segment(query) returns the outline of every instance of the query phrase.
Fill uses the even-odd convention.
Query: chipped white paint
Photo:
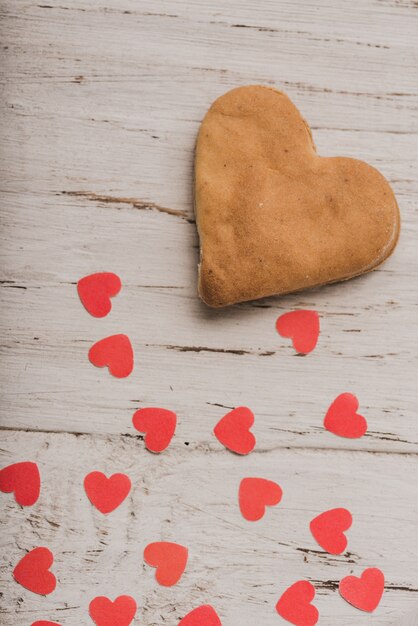
[[[38,460],[44,479],[42,497],[33,508],[22,509],[2,493],[1,623],[7,626],[28,626],[37,619],[51,619],[68,626],[90,623],[85,607],[94,595],[131,593],[140,607],[136,623],[146,626],[176,625],[180,617],[201,602],[216,605],[225,626],[272,626],[283,623],[273,609],[283,588],[304,576],[317,584],[317,603],[323,626],[396,625],[418,603],[417,468],[418,439],[414,382],[417,372],[416,341],[417,181],[418,95],[416,78],[418,10],[416,0],[263,0],[259,2],[187,0],[2,1],[2,233],[1,466],[24,458]],[[401,208],[404,229],[394,257],[375,273],[341,285],[210,312],[195,296],[197,245],[192,206],[193,145],[200,120],[211,101],[232,86],[258,82],[284,88],[310,122],[320,154],[358,156],[378,167],[392,183]],[[159,588],[140,557],[145,544],[160,537],[183,541],[190,547],[191,560],[181,584],[170,590]],[[22,552],[36,545],[49,545],[56,555],[57,592],[47,598],[38,598],[12,582],[11,571]],[[243,460],[223,451],[210,432],[227,407],[248,404],[256,414],[257,451]],[[158,457],[146,453],[130,422],[135,408],[158,404],[177,411],[180,423],[170,451]],[[236,509],[236,489],[241,477],[251,474],[274,478],[284,487],[284,501],[259,524],[244,523]],[[136,486],[128,502],[106,518],[93,511],[82,490],[83,475],[93,469],[130,474]],[[297,306],[318,309],[323,330],[315,353],[299,359],[273,329],[277,315]],[[349,554],[335,558],[320,552],[308,532],[308,521],[318,512],[332,506],[348,506],[356,520],[349,534]],[[335,588],[343,575],[377,565],[387,574],[386,592],[375,615],[362,614],[340,600]],[[94,341],[113,332],[127,332],[135,345],[136,367],[129,380],[116,380],[87,363],[87,350]],[[103,269],[117,272],[125,284],[107,319],[90,318],[77,300],[74,283],[84,274]],[[354,391],[369,422],[369,434],[359,441],[339,440],[320,427],[328,404],[342,391]]]

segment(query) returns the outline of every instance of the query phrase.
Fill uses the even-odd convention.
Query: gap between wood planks
[[[385,455],[418,456],[418,452],[410,451],[374,450],[352,447],[348,448],[292,445],[277,445],[268,449],[255,448],[251,454],[269,454],[277,450],[293,450],[309,452],[353,453],[357,453],[379,455]],[[112,440],[117,439],[136,439],[142,441],[144,440],[144,436],[140,434],[130,433],[95,433],[78,430],[69,431],[54,429],[42,429],[6,426],[0,425],[0,432],[36,434],[69,435],[76,437],[82,437]],[[189,448],[190,452],[198,452],[199,454],[204,450],[211,454],[216,453],[225,452],[221,449],[213,448],[211,442],[194,442],[192,446],[190,441],[184,441],[182,444]],[[391,441],[397,442],[397,440],[388,439]],[[375,438],[381,438],[375,434]],[[382,437],[385,441],[388,438]]]

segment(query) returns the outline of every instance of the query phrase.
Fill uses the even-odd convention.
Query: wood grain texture
[[[44,480],[42,499],[31,509],[20,509],[11,497],[1,493],[3,533],[1,624],[19,626],[48,617],[68,626],[89,623],[85,607],[94,595],[132,593],[141,608],[136,622],[148,626],[174,624],[198,602],[213,602],[226,626],[283,623],[273,607],[285,585],[304,577],[316,582],[322,625],[397,624],[418,603],[417,532],[418,436],[416,416],[417,262],[418,122],[417,49],[418,7],[415,0],[262,0],[258,3],[214,0],[71,0],[3,0],[1,9],[2,159],[1,321],[1,466],[26,458],[38,461]],[[359,157],[378,167],[393,185],[402,213],[401,242],[393,257],[376,272],[344,284],[217,311],[208,310],[196,297],[198,245],[192,203],[193,150],[199,123],[212,100],[231,87],[253,83],[271,84],[286,91],[310,123],[319,154]],[[158,588],[140,556],[146,541],[161,537],[187,542],[192,554],[186,577],[172,590]],[[12,567],[24,550],[43,543],[55,550],[59,589],[49,598],[37,598],[11,581]],[[253,473],[276,479],[285,488],[284,502],[258,525],[247,525],[236,512],[236,490],[241,476]],[[128,472],[137,483],[129,502],[105,519],[91,509],[82,490],[82,477],[93,469]],[[179,426],[170,450],[159,458],[146,453],[130,421],[134,410],[146,405],[163,405],[178,412]],[[256,415],[257,452],[244,460],[224,452],[210,431],[228,408],[248,404]],[[332,557],[321,552],[308,534],[309,519],[328,506],[348,506],[355,517],[349,540],[350,555]],[[129,333],[136,352],[136,367],[130,379],[116,380],[88,364],[86,353],[93,342],[116,331]],[[386,591],[375,615],[366,615],[346,605],[335,590],[341,577],[369,566],[383,567],[387,580]],[[77,299],[75,283],[82,275],[101,270],[118,272],[124,285],[107,319],[90,318]],[[299,358],[274,329],[276,316],[298,306],[319,311],[322,331],[316,351]],[[322,430],[322,421],[329,403],[342,391],[356,392],[370,428],[359,441],[342,440]]]
[[[46,616],[70,624],[87,623],[87,603],[97,595],[131,594],[139,604],[138,624],[174,624],[194,606],[211,601],[218,609],[224,624],[275,624],[281,621],[273,609],[280,595],[295,580],[306,577],[315,582],[321,623],[355,625],[362,623],[391,624],[390,619],[407,611],[416,603],[418,588],[412,585],[410,572],[416,571],[418,496],[417,485],[411,486],[408,513],[405,508],[405,478],[415,470],[417,460],[411,455],[383,454],[368,455],[360,452],[298,450],[266,451],[259,449],[247,458],[239,458],[224,450],[213,451],[203,446],[196,450],[185,449],[183,454],[172,448],[159,457],[146,452],[140,439],[114,436],[26,433],[7,433],[3,441],[8,451],[4,463],[29,454],[41,466],[43,485],[40,501],[31,508],[19,509],[11,496],[2,495],[4,524],[9,531],[4,537],[2,570],[6,623],[24,623]],[[37,597],[10,580],[10,568],[29,549],[38,545],[47,545],[55,555],[54,571],[58,579],[57,591],[48,598]],[[383,605],[373,618],[360,614],[338,597],[338,580],[350,573],[358,574],[369,565],[382,568],[386,577]],[[177,586],[170,589],[157,587],[153,570],[143,564],[143,547],[155,540],[177,541],[189,547],[190,557],[185,574]],[[88,503],[82,484],[85,474],[98,468],[108,474],[124,471],[132,478],[133,488],[127,500],[115,512],[104,517]],[[324,509],[341,505],[349,507],[355,520],[349,532],[349,550],[341,557],[324,554],[309,533],[309,521]],[[277,481],[283,487],[283,501],[258,523],[245,522],[239,511],[237,500],[239,481],[246,475],[259,475]]]

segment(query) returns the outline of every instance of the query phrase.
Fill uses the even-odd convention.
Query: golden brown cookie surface
[[[400,219],[397,203],[389,184],[377,170],[361,161],[342,157],[324,158],[316,154],[309,128],[297,109],[285,94],[268,87],[248,86],[232,90],[215,101],[203,120],[197,141],[195,171],[195,208],[200,241],[199,294],[208,305],[217,307],[276,294],[282,294],[346,279],[374,269],[390,255],[397,243]]]

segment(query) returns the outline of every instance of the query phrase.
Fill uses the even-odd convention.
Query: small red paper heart
[[[324,512],[313,519],[310,523],[310,530],[315,539],[322,548],[331,554],[339,555],[343,553],[347,546],[347,539],[343,531],[348,530],[352,524],[352,515],[346,508],[336,508]]]
[[[110,311],[112,306],[110,298],[116,296],[119,292],[121,288],[121,280],[115,273],[102,272],[89,275],[79,280],[77,287],[79,297],[86,310],[93,316],[97,318],[105,317]]]
[[[383,594],[384,588],[384,576],[381,570],[374,568],[367,568],[362,574],[360,578],[353,576],[348,576],[342,579],[339,586],[340,595],[349,603],[355,607],[364,611],[371,612],[377,608]]]
[[[125,499],[129,494],[131,487],[131,481],[127,475],[119,473],[113,475],[107,478],[106,475],[98,471],[94,471],[85,476],[84,482],[84,487],[87,495],[92,504],[103,514],[109,513],[116,509]]]
[[[145,433],[145,445],[148,450],[155,453],[159,453],[166,449],[169,445],[176,429],[177,417],[175,413],[169,410],[160,408],[143,408],[136,411],[132,419],[134,427],[140,432]]]
[[[41,621],[37,621],[32,624],[31,626],[61,626],[61,625],[55,622],[54,622],[42,620]]]
[[[367,422],[365,418],[356,412],[359,405],[358,399],[352,393],[343,393],[338,396],[329,407],[324,420],[324,427],[331,432],[339,436],[349,438],[359,438],[363,436],[367,430]]]
[[[256,442],[255,438],[250,429],[254,422],[254,416],[251,410],[246,407],[238,407],[226,414],[218,423],[214,429],[214,433],[218,440],[228,449],[238,454],[243,455],[249,454],[254,449]]]
[[[22,506],[32,506],[39,498],[41,482],[39,470],[37,464],[32,462],[20,462],[8,466],[0,470],[0,491],[7,493],[14,492],[15,501]]]
[[[318,313],[314,311],[306,310],[298,310],[283,314],[276,320],[276,328],[278,332],[282,337],[291,338],[295,351],[300,354],[307,354],[314,350],[317,344],[320,330],[320,323]]]
[[[301,580],[292,585],[283,593],[276,606],[276,610],[280,616],[296,626],[314,626],[317,622],[319,618],[319,613],[316,607],[311,604],[315,596],[315,588],[310,582]]]
[[[118,378],[123,378],[129,376],[133,370],[134,358],[132,346],[128,337],[123,334],[112,335],[97,342],[90,348],[88,356],[91,363],[98,367],[102,367],[107,366],[111,374]]]
[[[37,547],[25,555],[14,568],[13,575],[16,581],[24,587],[34,593],[42,595],[47,595],[53,592],[56,586],[56,577],[49,570],[53,563],[54,558],[52,553],[48,548],[42,547]]]
[[[97,626],[129,626],[134,619],[137,609],[137,605],[134,599],[129,596],[118,596],[113,602],[106,597],[102,596],[94,598],[90,603],[89,608],[89,615]]]
[[[259,520],[264,516],[266,506],[274,506],[278,504],[282,497],[282,489],[277,483],[263,478],[254,478],[250,477],[242,479],[239,489],[239,504],[241,512],[244,518],[249,521],[255,521]]]
[[[222,626],[220,619],[215,610],[209,605],[203,605],[189,612],[180,622],[178,626]]]
[[[188,551],[186,547],[175,543],[165,542],[156,542],[148,545],[144,551],[144,559],[149,566],[157,568],[155,576],[158,583],[164,586],[173,586],[179,581],[185,569],[188,558]]]

